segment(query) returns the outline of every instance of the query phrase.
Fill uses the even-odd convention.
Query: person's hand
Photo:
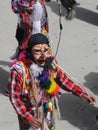
[[[93,95],[84,93],[82,96],[84,98],[90,103],[88,104],[92,104],[96,101],[94,96]]]
[[[42,119],[33,117],[33,118],[28,121],[31,127],[35,130],[37,130],[37,129],[42,127]]]

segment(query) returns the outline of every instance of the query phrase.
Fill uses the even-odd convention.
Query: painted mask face
[[[39,44],[37,45],[36,45],[32,48],[31,53],[33,57],[35,63],[42,67],[43,65],[44,67],[45,63],[46,59],[50,57],[49,50],[49,46],[46,44]]]

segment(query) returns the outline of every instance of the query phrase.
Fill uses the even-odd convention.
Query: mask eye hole
[[[33,50],[33,54],[37,55],[41,55],[42,53],[47,54],[49,53],[49,49],[47,49],[49,48],[45,49],[42,51],[41,49],[37,49]]]

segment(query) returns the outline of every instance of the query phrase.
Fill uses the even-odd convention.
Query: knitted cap
[[[33,34],[30,38],[28,42],[28,50],[31,54],[31,48],[32,50],[33,46],[40,44],[48,44],[49,46],[49,41],[47,37],[43,34],[41,33],[36,33],[38,34]]]

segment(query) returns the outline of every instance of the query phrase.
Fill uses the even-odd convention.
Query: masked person
[[[19,60],[18,60],[13,64],[11,68],[10,79],[10,100],[18,116],[20,128],[20,130],[55,130],[55,116],[54,112],[56,111],[57,107],[56,108],[57,104],[56,98],[59,94],[60,92],[60,88],[73,94],[79,97],[86,99],[89,103],[93,103],[95,101],[94,97],[90,94],[87,94],[86,91],[79,86],[75,84],[72,80],[68,78],[66,74],[57,66],[55,57],[53,55],[50,50],[49,39],[44,35],[40,33],[38,33],[31,36],[28,42],[28,45],[27,52],[24,53]]]

